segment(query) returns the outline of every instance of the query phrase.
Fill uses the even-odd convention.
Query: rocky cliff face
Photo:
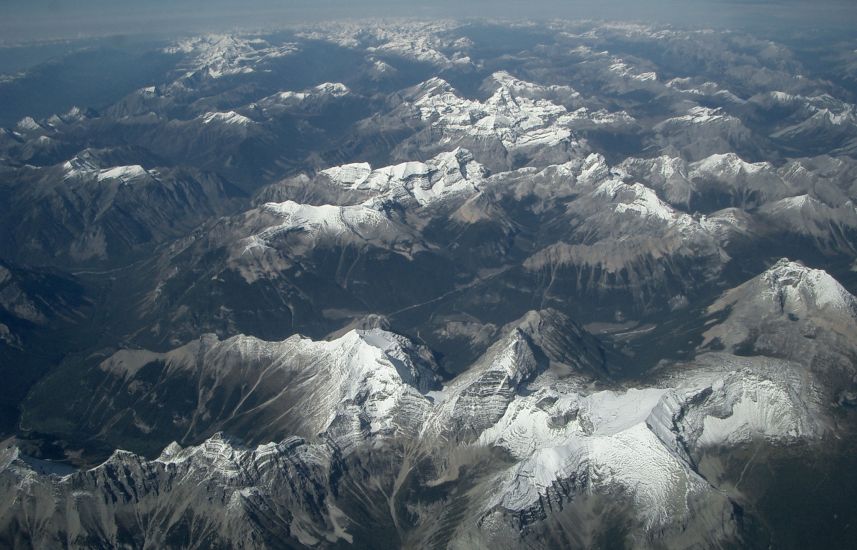
[[[128,41],[114,48],[71,41],[74,53],[0,80],[0,241],[0,547],[401,548],[554,548],[847,547],[854,522],[857,382],[857,209],[857,127],[853,103],[857,42],[825,32],[780,33],[775,42],[753,34],[617,23],[559,21],[522,23],[393,20],[319,23],[277,32],[197,36],[166,43]]]
[[[709,478],[699,462],[707,453],[759,440],[771,448],[818,444],[836,428],[826,407],[837,380],[817,368],[813,356],[755,350],[769,357],[745,357],[725,352],[701,352],[692,363],[667,367],[648,385],[631,386],[612,381],[599,341],[555,311],[532,312],[504,329],[505,333],[471,368],[440,387],[431,354],[404,338],[379,329],[353,331],[326,343],[294,337],[278,343],[240,336],[221,342],[211,335],[165,354],[123,350],[101,363],[99,384],[81,393],[93,397],[81,413],[90,430],[99,423],[119,433],[176,434],[184,441],[210,437],[197,447],[170,443],[154,461],[121,451],[96,468],[62,475],[37,473],[38,465],[7,444],[2,475],[8,505],[3,509],[4,538],[11,543],[30,540],[44,547],[89,544],[258,546],[333,545],[364,536],[357,511],[370,499],[385,496],[373,510],[400,543],[444,539],[449,544],[521,544],[549,531],[572,544],[590,544],[595,534],[576,530],[603,501],[629,521],[626,539],[640,545],[681,544],[700,535],[724,544],[741,540],[741,494]],[[857,322],[855,299],[825,274],[784,260],[767,272],[728,293],[711,307],[714,312],[755,284],[769,289],[739,302],[724,321],[708,330],[728,350],[740,333],[746,307],[765,307],[774,317],[791,308],[816,308],[813,318],[843,331]],[[283,440],[248,448],[214,431],[244,432],[251,441]],[[850,354],[850,339],[831,338],[827,351]],[[193,388],[185,403],[164,391],[181,386]],[[782,332],[765,323],[756,341]]]

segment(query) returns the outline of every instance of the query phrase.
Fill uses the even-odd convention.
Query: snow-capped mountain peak
[[[356,163],[334,167],[321,171],[322,175],[338,186],[348,189],[372,193],[371,201],[375,203],[387,200],[407,205],[412,202],[418,206],[425,206],[452,197],[472,194],[478,191],[487,175],[485,168],[474,160],[473,155],[465,149],[457,148],[452,151],[440,154],[424,162],[412,161],[373,170],[368,163]]]
[[[200,117],[204,124],[219,124],[241,126],[248,126],[254,123],[253,121],[247,117],[233,111],[226,112],[212,112],[206,113]]]

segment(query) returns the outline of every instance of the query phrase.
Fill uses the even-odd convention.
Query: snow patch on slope
[[[425,206],[451,197],[476,193],[486,177],[486,170],[475,161],[472,154],[464,149],[458,148],[450,152],[440,154],[425,162],[412,161],[373,170],[368,163],[357,163],[333,167],[322,171],[321,174],[340,187],[347,189],[371,192],[375,197],[369,201],[377,204],[386,200],[404,204],[413,203],[419,206]]]

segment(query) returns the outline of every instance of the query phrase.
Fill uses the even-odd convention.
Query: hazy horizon
[[[226,0],[188,0],[180,1],[154,0],[145,3],[122,1],[86,0],[75,2],[56,0],[34,3],[21,0],[6,0],[0,4],[0,43],[13,43],[116,35],[175,34],[191,32],[215,32],[243,28],[271,28],[330,20],[386,17],[544,19],[554,18],[623,20],[665,24],[774,30],[783,27],[799,29],[818,27],[849,31],[857,17],[857,5],[843,0],[824,0],[810,4],[796,0],[647,0],[632,2],[624,0],[600,2],[589,0],[537,0],[532,2],[475,0],[465,3],[443,0],[424,2],[381,0],[350,2],[342,0],[250,0],[242,3]]]

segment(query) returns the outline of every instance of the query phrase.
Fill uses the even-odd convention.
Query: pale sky
[[[238,27],[268,27],[298,22],[361,17],[397,16],[430,17],[478,17],[487,15],[508,18],[532,18],[617,19],[699,26],[749,28],[760,27],[827,27],[845,29],[857,27],[857,0],[486,0],[437,0],[432,2],[408,0],[49,0],[0,0],[0,42],[15,42],[66,37],[215,30],[226,30]]]

